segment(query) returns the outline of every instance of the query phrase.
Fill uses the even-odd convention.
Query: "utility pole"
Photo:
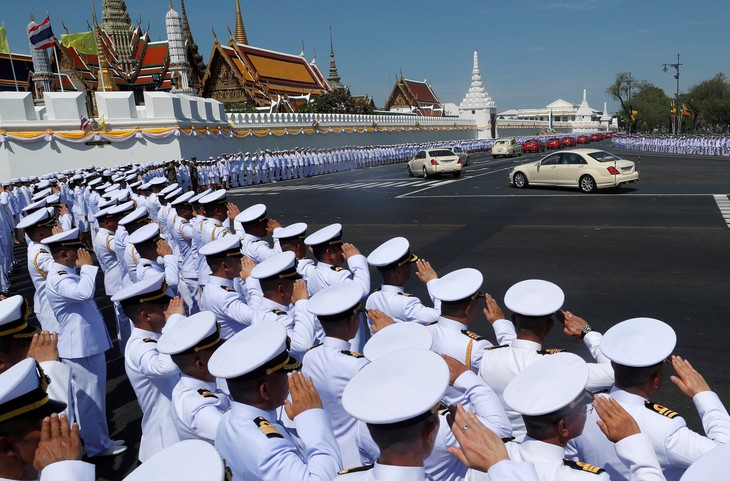
[[[630,134],[631,132],[631,123],[633,119],[633,108],[631,104],[632,78],[630,71],[628,74],[628,98],[629,114],[627,122],[627,133]]]
[[[677,57],[677,63],[671,64],[663,63],[663,71],[667,72],[669,66],[675,69],[676,73],[674,77],[676,80],[675,107],[675,112],[673,122],[673,126],[675,135],[679,135],[680,124],[681,114],[680,115],[679,97],[680,68],[683,64],[680,61],[680,55],[678,52]]]

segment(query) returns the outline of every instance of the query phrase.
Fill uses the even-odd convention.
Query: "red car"
[[[609,131],[605,133],[605,137],[606,139],[610,139],[612,138],[614,133]]]
[[[581,135],[577,137],[576,142],[578,144],[589,144],[590,142],[590,140],[588,136],[585,135]]]
[[[592,142],[596,142],[602,140],[601,135],[599,134],[592,134],[590,137],[590,141]]]
[[[561,140],[557,138],[550,138],[547,143],[547,149],[560,149],[562,145],[561,144]]]
[[[538,139],[527,139],[523,144],[523,152],[544,152],[546,148],[544,143],[543,143]]]
[[[562,140],[562,145],[565,147],[573,147],[576,145],[575,140],[573,137],[564,137]]]

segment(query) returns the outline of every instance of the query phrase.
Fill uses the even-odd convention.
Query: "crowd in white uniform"
[[[114,306],[118,344],[142,413],[139,459],[144,464],[127,479],[223,479],[224,473],[236,480],[518,480],[671,480],[720,479],[725,470],[716,466],[730,440],[730,416],[720,400],[688,362],[673,354],[677,341],[672,327],[657,319],[637,318],[618,323],[601,336],[581,317],[563,309],[566,296],[560,287],[546,280],[517,281],[504,296],[508,317],[494,298],[481,292],[484,280],[478,269],[466,268],[441,275],[400,236],[385,241],[366,257],[344,238],[342,224],[331,224],[311,233],[304,222],[283,226],[270,217],[265,205],[235,206],[224,188],[192,191],[166,178],[166,165],[143,172],[137,168],[68,173],[38,183],[16,226],[15,237],[28,243],[28,270],[35,288],[34,307],[42,333],[27,321],[30,313],[21,295],[0,300],[0,442],[7,455],[0,458],[0,479],[94,479],[93,466],[80,461],[80,435],[88,457],[121,455],[128,447],[110,438],[107,425],[105,353],[113,344],[96,301],[96,276],[101,268],[106,292]],[[676,373],[673,382],[695,402],[706,435],[692,432],[679,414],[649,400],[659,390],[667,359]],[[587,363],[577,355],[544,348],[542,343],[556,322],[567,336],[583,344],[594,361]],[[13,447],[37,430],[42,431],[36,458]],[[425,302],[404,290],[414,270],[430,296]],[[496,345],[469,330],[486,321],[493,327]],[[377,270],[383,283],[374,290],[370,270]],[[75,419],[80,426],[78,433],[68,425]],[[84,245],[95,251],[96,263]]]
[[[716,156],[730,156],[730,136],[724,135],[685,135],[675,136],[667,135],[617,134],[612,139],[612,146],[622,149],[675,154]]]

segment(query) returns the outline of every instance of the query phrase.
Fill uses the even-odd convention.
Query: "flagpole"
[[[54,43],[52,47],[53,48],[53,52],[56,64],[59,78],[59,83],[61,88],[61,92],[65,92],[63,85],[62,79],[62,75],[59,62],[58,59],[58,55],[57,55],[54,47],[57,42],[57,40],[54,36]]]
[[[6,34],[6,38],[8,45],[8,51],[10,59],[11,67],[15,86],[16,92],[19,92],[19,88],[15,70],[14,65],[12,54],[12,50],[10,47],[9,43],[9,39],[7,36],[7,31]],[[2,25],[4,28],[5,24],[3,20]]]

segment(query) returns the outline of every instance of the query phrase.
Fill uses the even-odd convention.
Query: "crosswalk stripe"
[[[730,229],[730,200],[727,195],[713,195],[713,196],[722,216],[726,223]]]

